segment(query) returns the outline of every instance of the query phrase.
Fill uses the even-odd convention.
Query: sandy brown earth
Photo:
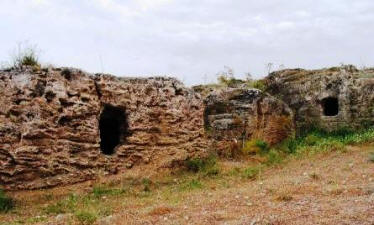
[[[333,153],[329,155],[319,155],[312,159],[296,160],[281,168],[268,170],[258,181],[238,183],[226,189],[216,190],[209,190],[191,194],[176,207],[157,216],[151,215],[146,217],[131,210],[114,216],[115,224],[241,224],[356,224],[360,225],[367,224],[374,224],[374,163],[369,162],[367,153],[371,146],[361,147],[353,147],[346,153]]]
[[[185,192],[179,192],[171,188],[161,188],[145,198],[133,197],[106,199],[101,199],[116,207],[113,215],[97,219],[96,224],[196,224],[329,224],[341,224],[374,225],[374,164],[368,160],[368,155],[374,148],[374,144],[357,147],[348,147],[347,152],[337,152],[320,154],[299,159],[292,159],[280,166],[266,169],[257,180],[250,180],[227,176],[204,181],[203,187]],[[42,222],[34,224],[79,224],[69,219],[70,215],[50,216]],[[227,170],[242,166],[247,162],[220,162],[220,166]],[[30,192],[13,194],[19,198],[30,195]],[[0,215],[0,219],[8,220],[15,215]],[[23,206],[31,210],[36,206],[27,206],[30,202]],[[78,186],[83,192],[85,188],[84,185]],[[35,198],[41,191],[32,193]],[[72,187],[66,187],[62,190],[72,189]],[[56,189],[50,193],[57,193]]]

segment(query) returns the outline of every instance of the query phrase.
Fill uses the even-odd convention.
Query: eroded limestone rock
[[[284,70],[272,73],[266,79],[267,91],[288,104],[295,114],[295,120],[298,133],[302,133],[312,127],[322,128],[330,131],[348,127],[355,129],[372,125],[374,121],[374,69],[359,70],[352,66],[344,66],[327,69],[315,70],[292,69]]]
[[[204,154],[207,148],[207,141],[204,137],[203,118],[203,102],[199,96],[176,80],[171,78],[118,78],[108,75],[91,75],[75,69],[56,69],[52,68],[34,71],[30,67],[20,70],[0,71],[0,185],[7,189],[33,189],[73,183],[95,178],[100,171],[109,174],[125,172],[131,168],[139,166],[153,170],[166,167],[171,167],[187,158]],[[110,112],[101,123],[102,114],[105,110]],[[104,146],[102,138],[106,139]],[[101,124],[103,129],[99,130]]]
[[[293,123],[293,114],[290,108],[283,102],[275,98],[256,89],[226,88],[211,93],[205,100],[206,107],[204,115],[205,129],[209,136],[215,140],[213,146],[221,155],[226,155],[231,156],[240,149],[245,141],[252,139],[259,139],[265,141],[271,145],[281,142],[284,139],[293,135],[294,128]]]

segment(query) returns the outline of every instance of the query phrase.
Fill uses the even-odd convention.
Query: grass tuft
[[[268,153],[269,151],[269,147],[268,143],[262,140],[256,139],[252,139],[250,140],[245,142],[243,147],[242,150],[243,153],[249,155],[258,153],[262,155]]]
[[[193,190],[200,189],[204,186],[203,185],[200,180],[194,179],[193,179],[188,182],[181,185],[180,190],[183,191],[189,191]]]
[[[75,216],[81,225],[90,225],[96,222],[96,221],[98,217],[95,213],[90,212],[86,211],[80,211],[75,213]]]
[[[96,198],[101,198],[103,196],[115,196],[120,195],[126,192],[124,189],[113,189],[103,186],[95,186],[92,191],[92,195]]]
[[[189,159],[185,162],[186,167],[188,171],[196,173],[201,173],[205,176],[214,176],[219,174],[220,172],[220,170],[217,164],[217,157],[214,155],[210,155],[209,157],[202,159],[199,158]]]
[[[246,168],[241,174],[241,177],[247,179],[253,180],[257,178],[260,172],[260,169],[257,167],[248,167],[250,168]]]
[[[14,203],[13,199],[7,196],[6,195],[4,191],[0,189],[0,213],[3,212],[7,212],[13,209],[14,207]]]
[[[276,200],[281,201],[288,202],[294,199],[293,198],[291,195],[283,193],[282,193],[280,194],[276,197]]]

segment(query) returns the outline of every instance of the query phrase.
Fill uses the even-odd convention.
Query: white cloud
[[[75,66],[94,72],[102,72],[100,57],[103,62],[105,71],[119,75],[138,75],[173,74],[189,84],[202,82],[205,73],[213,80],[216,73],[225,65],[232,66],[239,75],[249,71],[257,77],[264,75],[265,63],[272,62],[290,67],[301,67],[314,68],[335,65],[341,62],[371,65],[374,59],[371,49],[374,49],[374,30],[370,29],[374,23],[374,2],[370,0],[315,0],[293,1],[271,0],[265,1],[245,0],[226,1],[222,0],[83,0],[1,0],[0,5],[0,29],[4,31],[0,37],[0,61],[6,58],[9,51],[19,41],[27,40],[38,45],[44,52],[41,60],[59,65]]]
[[[174,1],[172,0],[136,0],[137,4],[139,5],[141,9],[145,11],[153,9],[170,3]]]

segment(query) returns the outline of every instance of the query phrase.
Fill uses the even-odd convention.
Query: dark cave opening
[[[129,135],[127,115],[125,110],[121,108],[106,104],[100,116],[99,123],[100,137],[101,141],[100,144],[101,152],[106,155],[110,155],[114,154],[115,149],[119,144],[123,142],[125,138]]]
[[[328,98],[324,98],[322,101],[323,114],[326,116],[334,116],[338,115],[339,111],[339,103],[337,98],[333,97],[326,97]]]

